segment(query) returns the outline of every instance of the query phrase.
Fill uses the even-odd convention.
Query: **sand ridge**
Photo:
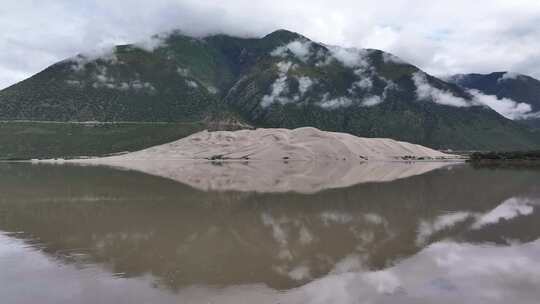
[[[347,187],[362,183],[385,182],[427,173],[434,170],[451,166],[458,157],[418,145],[382,138],[362,138],[347,134],[321,131],[310,127],[291,129],[265,129],[209,132],[203,131],[173,142],[126,154],[99,158],[66,160],[65,162],[92,165],[103,165],[128,170],[133,170],[156,176],[167,178],[206,191],[289,192],[313,193],[327,189]],[[425,160],[420,162],[411,160]]]
[[[336,160],[386,161],[393,160],[437,160],[456,159],[458,156],[447,154],[419,145],[383,138],[363,138],[348,134],[322,131],[312,127],[305,127],[294,129],[267,129],[261,128],[253,130],[225,131],[203,131],[173,142],[126,154],[101,158],[105,160],[197,160],[203,159],[214,160],[300,160],[308,161],[319,160],[325,161]]]

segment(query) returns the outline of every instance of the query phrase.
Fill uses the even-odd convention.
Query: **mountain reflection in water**
[[[141,299],[154,303],[252,303],[359,303],[371,301],[375,303],[495,303],[516,300],[520,303],[535,303],[540,294],[536,287],[540,284],[540,211],[540,171],[529,169],[479,169],[464,165],[446,165],[406,169],[416,174],[384,174],[379,170],[378,176],[394,176],[377,182],[367,177],[357,183],[341,184],[329,177],[328,182],[306,183],[296,193],[292,181],[273,187],[234,187],[235,183],[219,188],[178,183],[183,179],[164,178],[139,172],[102,167],[16,164],[1,164],[0,172],[0,294],[15,303],[38,297],[42,303],[103,302],[128,303]],[[226,176],[246,176],[246,167],[228,166]],[[364,169],[350,168],[351,172],[371,172]],[[198,185],[209,185],[204,179]],[[252,165],[247,171],[257,172]]]

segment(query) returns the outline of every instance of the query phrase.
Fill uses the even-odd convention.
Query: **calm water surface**
[[[388,178],[326,189],[318,180],[316,191],[294,191],[293,182],[280,180],[279,190],[257,187],[258,192],[250,191],[231,182],[226,189],[203,189],[171,179],[134,171],[87,166],[13,164],[0,164],[0,303],[259,303],[539,303],[540,296],[540,168],[474,168],[468,165],[441,166]],[[244,179],[246,172],[227,168],[227,178],[237,175]]]

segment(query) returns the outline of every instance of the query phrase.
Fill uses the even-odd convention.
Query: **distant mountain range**
[[[453,76],[448,80],[463,87],[469,89],[477,90],[487,95],[493,95],[500,99],[507,99],[507,107],[510,107],[510,111],[516,112],[516,120],[540,129],[540,81],[529,76],[508,72],[496,72],[488,74],[461,74]]]
[[[330,131],[345,132],[364,137],[386,137],[426,145],[433,148],[498,150],[527,149],[540,146],[540,133],[512,119],[522,119],[538,109],[537,89],[514,89],[502,90],[495,88],[507,82],[473,81],[474,75],[453,76],[448,82],[432,76],[391,54],[371,49],[351,49],[317,43],[294,32],[279,30],[261,38],[245,38],[217,35],[200,38],[189,37],[178,32],[155,36],[143,43],[118,46],[107,52],[82,54],[58,63],[31,77],[0,92],[0,120],[166,122],[231,121],[258,127],[277,127],[292,128],[311,126]],[[511,116],[484,101],[505,102],[502,98],[509,98],[531,105],[531,109],[522,109],[522,116]]]

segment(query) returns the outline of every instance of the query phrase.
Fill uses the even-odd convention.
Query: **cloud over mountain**
[[[448,74],[468,72],[486,72],[496,70],[509,70],[540,77],[540,56],[537,51],[540,47],[540,3],[534,0],[502,1],[481,0],[473,2],[461,0],[443,3],[423,0],[408,1],[398,0],[378,2],[341,0],[331,1],[258,1],[256,5],[246,0],[221,1],[163,0],[148,2],[139,0],[107,1],[102,0],[40,2],[23,0],[2,3],[0,25],[3,29],[0,36],[0,89],[21,80],[53,63],[86,50],[141,40],[144,47],[153,48],[156,40],[146,40],[154,34],[179,28],[189,34],[199,36],[218,32],[246,36],[260,36],[279,28],[285,28],[306,34],[309,38],[329,44],[382,49],[391,52],[433,74]],[[292,45],[294,51],[302,52],[301,45]]]

